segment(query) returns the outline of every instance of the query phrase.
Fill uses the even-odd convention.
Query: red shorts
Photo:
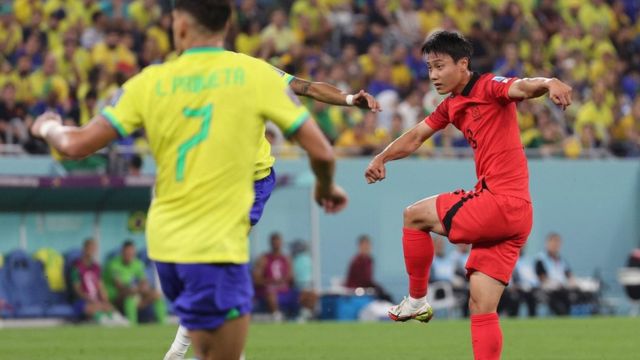
[[[467,243],[472,245],[471,251],[466,264],[467,276],[475,271],[479,271],[506,284],[508,283],[519,255],[520,250],[525,244],[532,227],[532,207],[530,202],[514,197],[495,194],[486,189],[466,192],[463,190],[437,195],[436,204],[439,219],[449,238],[452,243]]]

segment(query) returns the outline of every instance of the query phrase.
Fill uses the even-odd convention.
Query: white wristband
[[[353,104],[354,95],[350,94],[348,96],[347,94],[345,101],[347,105],[352,106]]]
[[[57,122],[58,121],[52,120],[44,123],[40,128],[40,135],[42,138],[46,138],[48,134],[49,133],[55,128],[56,128],[61,125]]]

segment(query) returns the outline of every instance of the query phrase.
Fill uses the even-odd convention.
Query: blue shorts
[[[227,320],[236,318],[251,312],[254,292],[248,264],[182,264],[155,262],[164,295],[173,303],[175,313],[179,317],[181,325],[190,330],[212,330],[220,327]]]
[[[276,183],[276,176],[275,172],[272,167],[270,174],[266,177],[262,179],[258,180],[254,182],[254,189],[255,197],[253,205],[250,211],[250,222],[252,226],[256,225],[260,219],[263,213],[266,203],[270,197],[273,190],[274,190]]]

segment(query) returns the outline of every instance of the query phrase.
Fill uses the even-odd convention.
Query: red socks
[[[421,298],[425,296],[427,292],[427,285],[429,277],[429,273],[434,254],[434,248],[432,239],[429,233],[419,230],[408,228],[403,228],[403,236],[402,241],[406,270],[409,276],[409,293],[412,298]]]
[[[500,358],[502,347],[502,334],[499,322],[499,318],[497,313],[485,314],[471,315],[471,328],[472,344],[475,360],[499,360]]]

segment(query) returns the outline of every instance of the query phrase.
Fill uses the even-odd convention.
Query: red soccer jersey
[[[508,88],[517,78],[507,78],[490,74],[481,74],[473,73],[471,79],[460,94],[452,94],[440,103],[434,112],[424,120],[432,129],[439,130],[451,123],[462,132],[474,151],[474,157],[479,188],[484,180],[488,189],[493,193],[517,197],[530,202],[527,162],[520,136],[515,103],[516,99],[511,99],[508,95]]]

